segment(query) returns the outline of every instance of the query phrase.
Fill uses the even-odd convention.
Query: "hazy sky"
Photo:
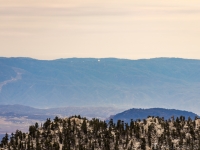
[[[105,57],[113,57],[134,59],[158,57],[179,57],[200,59],[200,0],[0,0],[0,56],[13,57],[19,56],[24,57],[31,57],[41,59],[50,59],[72,57],[94,57],[98,58]]]

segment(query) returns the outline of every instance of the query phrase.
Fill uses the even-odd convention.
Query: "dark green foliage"
[[[141,141],[142,141],[141,148],[142,150],[146,150],[146,143],[145,138],[142,138]]]
[[[84,118],[82,125],[82,127],[81,128],[84,133],[87,134],[87,127],[86,120]]]
[[[8,143],[9,138],[8,140],[8,134],[6,132],[5,137],[3,137],[1,142],[1,146],[9,144]]]
[[[29,133],[34,139],[35,137],[35,133],[37,129],[35,126],[30,126],[29,129]]]

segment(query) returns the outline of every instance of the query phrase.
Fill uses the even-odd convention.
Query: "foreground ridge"
[[[190,117],[186,120],[184,116],[177,117],[176,119],[172,118],[168,120],[164,120],[164,118],[154,117],[149,116],[147,119],[139,120],[141,119],[135,120],[137,121],[131,120],[129,124],[119,120],[115,124],[112,119],[107,123],[98,119],[94,118],[90,120],[83,118],[79,116],[73,116],[68,118],[59,118],[57,117],[52,121],[48,118],[45,123],[39,127],[38,123],[29,127],[29,133],[23,133],[18,130],[14,133],[16,134],[11,134],[10,141],[7,133],[0,143],[1,150],[46,150],[44,149],[51,150],[98,150],[111,150],[109,149],[118,150],[151,150],[156,149],[163,150],[180,149],[184,150],[188,149],[193,150],[200,150],[200,121],[197,117],[193,121]]]

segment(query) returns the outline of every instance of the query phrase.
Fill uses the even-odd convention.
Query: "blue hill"
[[[194,113],[186,111],[179,110],[173,109],[154,108],[146,109],[138,109],[132,108],[134,109],[127,110],[123,112],[117,114],[111,117],[114,121],[115,122],[117,122],[117,120],[123,120],[125,122],[130,122],[132,118],[134,120],[141,119],[139,120],[145,119],[149,116],[154,117],[152,116],[157,117],[157,116],[161,118],[162,117],[164,117],[165,120],[172,119],[173,116],[175,120],[177,117],[184,116],[187,121],[188,117],[192,118],[190,119],[195,119],[198,115]]]

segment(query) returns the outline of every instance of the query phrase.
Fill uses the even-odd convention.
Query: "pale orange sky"
[[[134,59],[160,57],[176,57],[200,59],[200,0],[0,0],[0,56],[9,57],[31,57],[41,59],[52,59],[74,57],[94,57],[98,58],[105,57],[112,57]]]

